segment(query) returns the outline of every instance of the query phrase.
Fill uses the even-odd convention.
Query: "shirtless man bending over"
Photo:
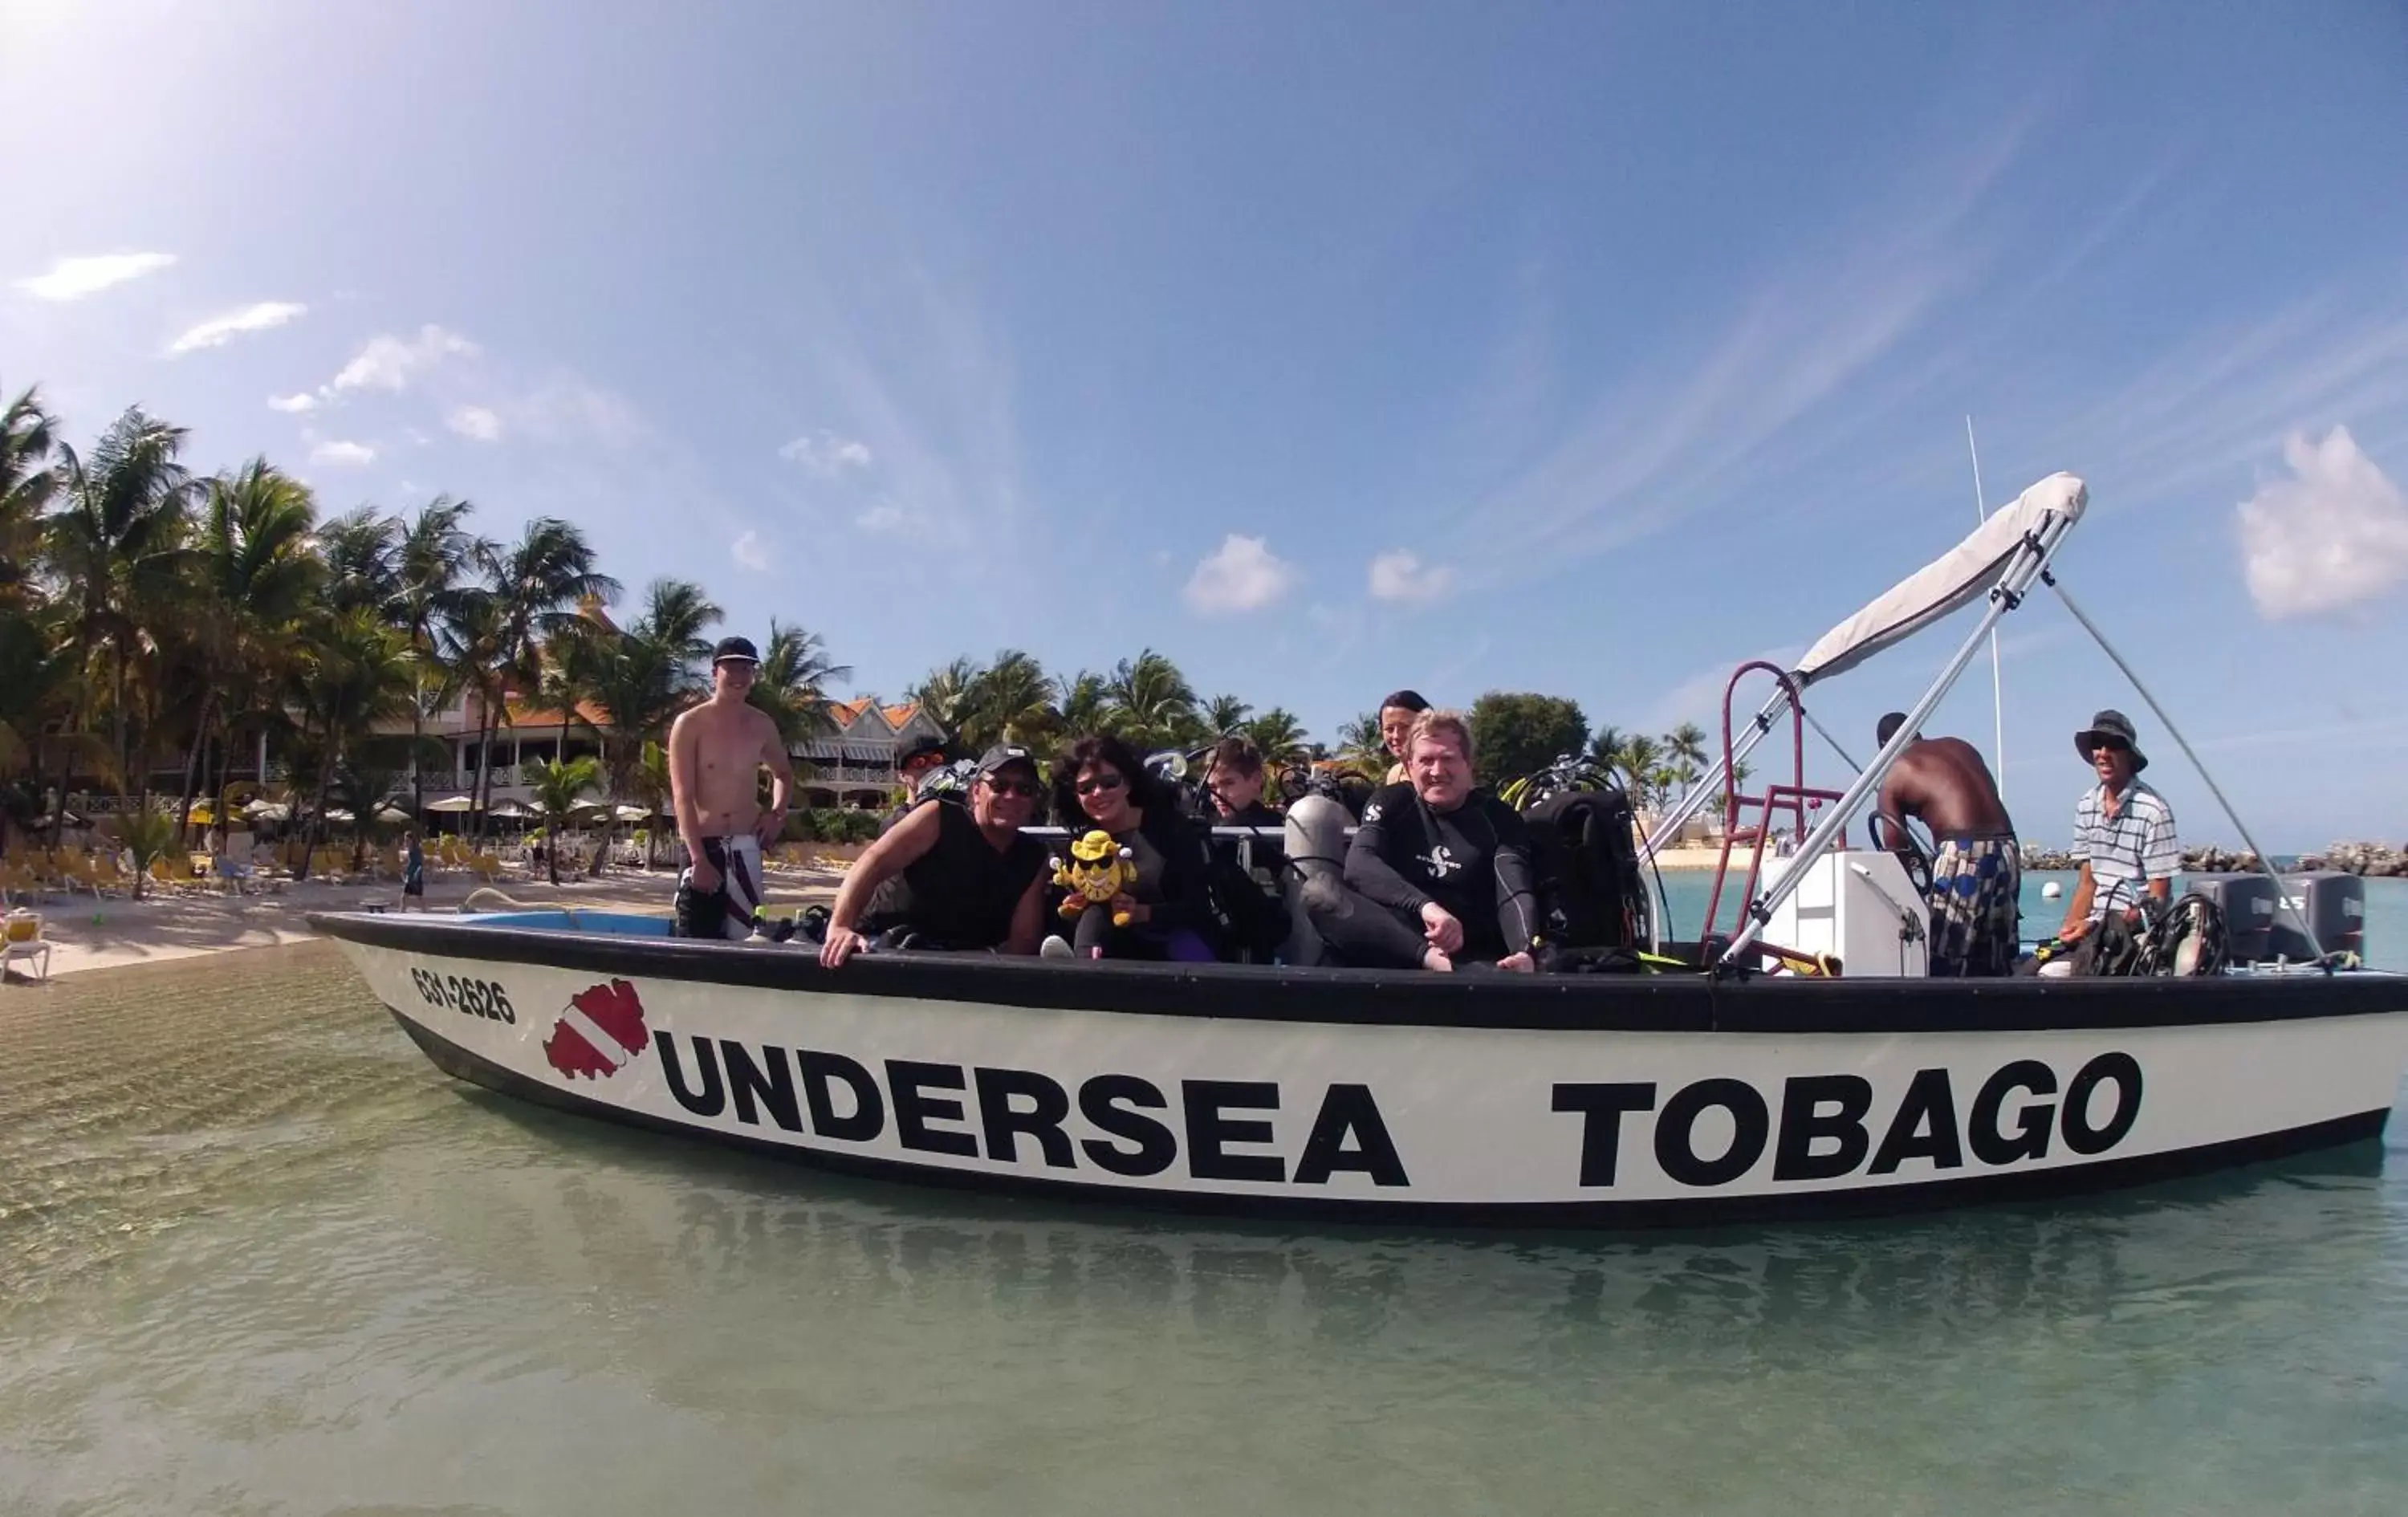
[[[783,831],[794,778],[788,756],[770,716],[746,702],[758,669],[758,652],[748,639],[733,637],[722,640],[713,651],[711,697],[679,716],[670,730],[668,762],[675,821],[692,861],[681,880],[676,908],[679,937],[745,938],[751,935],[762,895],[761,849]],[[767,764],[774,779],[772,804],[766,813],[758,806],[758,769]]]
[[[1905,749],[1883,782],[1877,808],[1895,847],[1904,837],[1903,818],[1920,820],[1932,833],[1937,850],[1931,867],[1929,973],[1935,977],[2001,976],[2011,973],[2020,947],[2020,858],[2014,827],[1989,770],[1976,748],[1957,737],[1927,738],[1917,736]],[[1876,734],[1885,747],[1905,721],[1903,712],[1883,716]]]

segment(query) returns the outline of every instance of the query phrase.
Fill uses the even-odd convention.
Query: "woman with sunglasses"
[[[1043,792],[1033,757],[1025,748],[1003,743],[984,753],[965,807],[932,797],[922,801],[867,850],[847,875],[830,912],[820,954],[822,965],[837,968],[875,937],[913,948],[1036,952],[1043,919],[1046,851],[1020,830],[1035,818]]]
[[[1056,822],[1074,834],[1100,828],[1130,852],[1138,878],[1129,892],[1104,908],[1082,912],[1070,945],[1075,956],[1209,962],[1216,957],[1204,934],[1209,923],[1209,834],[1183,816],[1175,799],[1159,785],[1125,742],[1111,736],[1093,736],[1077,741],[1054,766]],[[1115,913],[1131,919],[1125,928],[1113,925]]]

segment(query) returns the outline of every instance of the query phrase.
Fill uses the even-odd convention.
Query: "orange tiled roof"
[[[865,696],[850,701],[830,703],[830,713],[841,730],[847,730],[873,707],[874,697]],[[916,701],[879,708],[882,719],[890,729],[898,729],[910,721],[918,708]]]

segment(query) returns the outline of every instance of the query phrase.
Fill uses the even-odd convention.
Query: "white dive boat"
[[[1742,931],[1656,972],[1513,976],[1259,966],[1103,963],[909,952],[866,955],[831,971],[800,947],[681,941],[662,919],[557,910],[453,917],[315,916],[433,1063],[460,1079],[559,1109],[895,1179],[988,1190],[1290,1218],[1509,1224],[1630,1225],[1914,1209],[2129,1184],[2376,1137],[2408,1064],[2408,977],[2326,966],[2178,978],[1927,980],[1913,888],[1894,857],[1839,846],[1849,818],[1995,623],[2046,569],[2086,499],[2080,480],[2058,474],[1833,632],[1784,683],[1777,704],[1985,594],[1989,609],[1901,732],[1748,899]],[[1760,933],[1836,975],[1765,974],[1746,950]]]

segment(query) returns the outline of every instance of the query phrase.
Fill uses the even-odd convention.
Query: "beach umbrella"
[[[407,823],[410,818],[408,812],[388,803],[376,813],[376,821],[388,825]]]
[[[449,797],[426,804],[425,809],[431,812],[460,813],[473,809],[474,803],[471,797],[464,794]]]
[[[638,806],[623,804],[616,807],[612,813],[616,821],[627,823],[642,822],[648,820],[652,813]]]
[[[288,822],[291,818],[291,808],[285,804],[262,802],[246,809],[246,814],[253,820],[277,823]]]
[[[521,819],[532,814],[516,801],[506,800],[493,809],[489,815],[498,819]]]
[[[325,820],[330,823],[349,823],[354,821],[354,815],[345,809],[334,808],[328,809],[325,814]]]

